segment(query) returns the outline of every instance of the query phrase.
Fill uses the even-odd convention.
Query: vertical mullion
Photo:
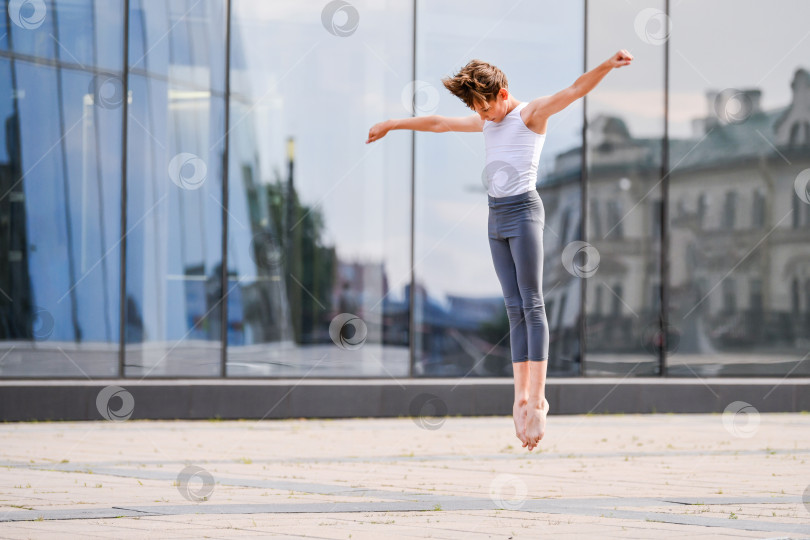
[[[415,230],[415,166],[416,132],[411,130],[411,237],[410,248],[411,270],[410,282],[409,307],[409,377],[413,377],[416,353],[415,349],[416,343],[415,308]],[[416,74],[417,66],[417,6],[418,0],[413,0],[412,69],[412,80],[417,80]],[[412,113],[415,117],[415,103],[416,95],[414,91],[412,99]]]
[[[587,243],[587,220],[588,208],[587,199],[588,193],[587,189],[588,185],[587,136],[587,103],[588,95],[583,97],[583,109],[581,139],[581,193],[580,202],[581,206],[580,215],[580,238]],[[579,323],[580,358],[579,375],[582,376],[586,374],[585,364],[586,360],[586,302],[587,278],[580,278],[580,312]],[[584,0],[583,45],[583,72],[587,72],[588,22],[588,0]]]
[[[121,172],[121,226],[119,234],[121,235],[120,260],[119,315],[119,339],[118,378],[124,378],[126,323],[126,267],[127,241],[125,232],[127,224],[127,167],[128,147],[127,140],[129,87],[128,70],[129,20],[129,0],[123,0],[124,5],[123,14],[123,53],[122,76],[122,136],[121,143],[122,149]]]
[[[226,0],[225,59],[224,126],[225,132],[222,165],[223,169],[222,196],[222,234],[221,245],[222,249],[221,266],[221,348],[220,377],[227,377],[228,311],[228,260],[227,253],[229,190],[229,123],[230,101],[230,70],[231,0]]]
[[[664,132],[662,140],[662,156],[661,169],[662,179],[660,236],[661,240],[660,253],[660,303],[661,315],[660,319],[661,327],[662,346],[659,354],[660,376],[667,376],[667,351],[669,347],[668,339],[669,321],[668,305],[669,289],[669,269],[668,265],[669,253],[669,177],[668,173],[669,163],[669,146],[668,127],[669,105],[669,35],[664,44]],[[669,0],[665,0],[665,16],[666,24],[669,25],[670,9]]]

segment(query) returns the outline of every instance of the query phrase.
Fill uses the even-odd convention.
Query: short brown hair
[[[496,98],[501,88],[508,88],[508,82],[504,73],[497,67],[481,60],[473,59],[454,76],[442,78],[442,82],[449,91],[464,102],[467,106],[474,109],[474,104],[481,104]]]

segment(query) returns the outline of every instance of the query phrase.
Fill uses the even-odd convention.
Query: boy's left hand
[[[626,49],[622,49],[607,61],[611,68],[618,68],[630,64],[633,59],[633,56]]]

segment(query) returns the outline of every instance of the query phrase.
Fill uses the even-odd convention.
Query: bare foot
[[[525,402],[522,403],[516,402],[513,406],[513,416],[516,436],[520,439],[523,444],[522,446],[526,447],[528,443],[525,432],[526,426],[526,419],[528,408],[528,404]]]
[[[544,436],[546,420],[546,416],[549,410],[549,405],[545,397],[540,407],[534,406],[528,407],[526,419],[526,440],[528,443],[528,450],[531,451]]]

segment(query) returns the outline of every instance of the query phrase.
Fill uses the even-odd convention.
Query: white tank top
[[[520,116],[520,111],[529,103],[521,102],[499,122],[485,121],[483,126],[486,154],[486,165],[483,175],[490,196],[501,197],[520,194],[536,188],[538,162],[545,139],[545,134],[539,134],[529,129]]]

